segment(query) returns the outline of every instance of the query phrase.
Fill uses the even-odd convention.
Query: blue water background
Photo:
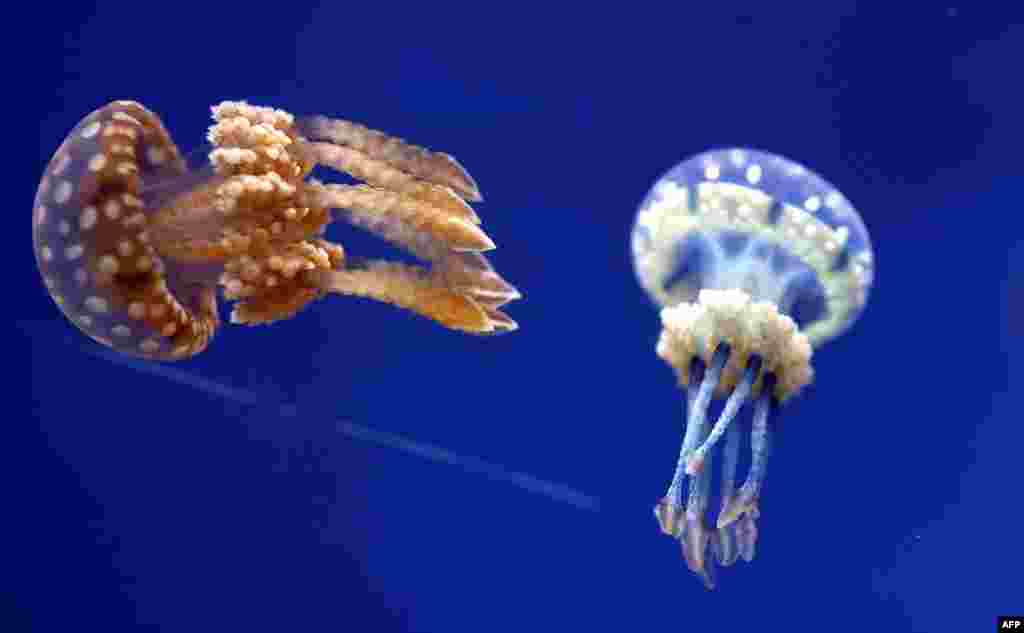
[[[729,4],[721,8],[636,3],[599,8],[545,3],[362,6],[371,3],[70,3],[29,5],[12,29],[5,99],[5,304],[10,345],[5,389],[10,398],[0,442],[0,631],[426,631],[853,630],[956,633],[990,630],[998,613],[1024,612],[1021,471],[1024,420],[1015,388],[1024,378],[1024,239],[1020,61],[1024,52],[1024,20],[971,4],[842,2]],[[182,146],[199,144],[208,122],[208,105],[229,98],[354,119],[456,155],[478,180],[487,200],[478,210],[497,245],[494,263],[526,296],[509,310],[523,329],[500,339],[467,338],[377,304],[334,297],[271,329],[224,328],[208,352],[177,369],[259,398],[247,401],[103,360],[60,316],[37,276],[29,238],[29,210],[40,173],[66,132],[88,111],[118,97],[138,99],[161,115]],[[759,147],[799,160],[832,181],[860,208],[875,244],[878,277],[867,311],[853,330],[815,355],[817,383],[784,409],[765,493],[758,558],[725,572],[712,594],[685,570],[676,547],[658,533],[650,509],[667,484],[680,439],[680,400],[670,372],[653,353],[659,321],[633,277],[627,241],[636,205],[659,173],[696,152],[727,145]],[[345,435],[347,420],[568,486],[600,500],[598,511],[585,510],[478,471],[408,455]],[[335,231],[351,252],[378,254],[386,249],[353,231]]]

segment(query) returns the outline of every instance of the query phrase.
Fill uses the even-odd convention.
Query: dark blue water
[[[0,533],[0,631],[352,631],[745,630],[979,631],[991,627],[998,613],[1024,612],[1021,477],[1022,416],[1012,387],[1024,378],[1024,259],[1020,112],[1024,99],[1015,64],[1024,52],[1024,22],[965,5],[895,10],[892,4],[829,2],[825,8],[692,9],[691,5],[571,9],[552,3],[368,9],[355,3],[281,3],[278,8],[84,3],[28,6],[14,31],[5,113],[8,264],[4,297],[10,339],[0,471],[4,501]],[[334,297],[273,328],[225,328],[207,352],[163,376],[105,360],[63,320],[37,276],[29,239],[29,211],[40,173],[66,132],[86,113],[114,98],[136,98],[161,115],[182,146],[202,141],[210,104],[228,98],[350,118],[456,155],[478,180],[487,202],[477,209],[498,246],[493,261],[526,297],[509,308],[522,330],[494,340],[463,337],[381,305]],[[815,355],[816,385],[784,409],[764,495],[758,558],[727,571],[713,594],[686,571],[676,546],[659,534],[650,509],[667,485],[678,446],[681,403],[671,373],[653,353],[659,321],[633,277],[627,241],[636,206],[654,180],[674,163],[711,146],[759,147],[799,160],[837,185],[859,207],[874,242],[878,274],[869,307],[853,330]],[[580,508],[509,471],[564,485],[600,501],[597,509]],[[365,429],[400,435],[434,447],[412,456]],[[380,248],[352,230],[333,233],[352,252]]]

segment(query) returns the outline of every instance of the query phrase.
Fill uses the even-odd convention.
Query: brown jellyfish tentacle
[[[313,166],[288,151],[294,140],[290,113],[236,102],[225,102],[213,108],[215,122],[207,137],[215,147],[210,156],[211,163],[224,180],[210,187],[209,195],[202,205],[193,199],[185,208],[208,208],[221,217],[223,236],[215,242],[202,244],[207,250],[191,247],[192,253],[204,253],[227,260],[220,281],[226,298],[236,301],[231,317],[232,322],[252,325],[270,323],[291,317],[326,291],[308,282],[301,273],[313,270],[329,270],[342,266],[345,254],[340,246],[317,238],[331,218],[327,208],[307,204],[300,198],[306,184],[301,180]]]
[[[451,329],[480,334],[492,332],[495,326],[485,310],[471,298],[450,289],[435,275],[423,268],[397,263],[370,260],[363,269],[306,272],[304,277],[314,285],[334,293],[371,298],[409,310],[431,319]]]
[[[472,297],[493,322],[493,330],[504,332],[517,330],[518,324],[498,308],[521,296],[517,290],[501,278],[479,252],[493,248],[493,242],[475,225],[478,220],[475,216],[467,219],[465,213],[450,214],[452,207],[430,204],[436,199],[423,195],[423,191],[441,191],[437,186],[413,180],[407,175],[366,157],[352,149],[322,144],[304,144],[320,152],[313,160],[325,162],[354,176],[397,191],[389,191],[365,185],[354,186],[325,184],[314,181],[307,183],[305,194],[307,203],[317,206],[340,208],[349,222],[399,246],[422,260],[433,262],[439,275],[434,280],[443,280],[448,286]]]
[[[487,305],[488,304],[477,302],[482,307],[490,322],[491,330],[486,333],[507,333],[515,331],[519,328],[518,323],[507,314],[502,311]]]
[[[499,308],[521,297],[520,292],[496,273],[487,258],[480,253],[468,252],[456,253],[450,252],[435,264],[435,274],[441,278],[447,286],[473,298],[487,314],[494,326],[495,332],[509,332],[517,330],[519,325]]]
[[[408,222],[403,222],[393,214],[383,214],[375,211],[374,197],[387,197],[388,192],[375,191],[364,197],[362,209],[346,201],[345,217],[350,223],[399,246],[419,259],[430,262],[439,279],[451,288],[471,297],[484,307],[501,325],[502,332],[517,328],[511,319],[496,309],[521,297],[519,291],[496,272],[482,253],[477,250],[452,250],[460,244],[443,235],[453,228],[451,224],[440,224],[441,238],[434,238],[440,232],[424,230],[422,220],[414,217]],[[471,224],[457,223],[453,227],[483,244],[483,240],[476,237]],[[332,194],[335,200],[320,199],[316,202],[332,206],[343,206],[339,199]],[[346,196],[359,194],[359,187],[347,187]],[[464,240],[464,244],[472,246],[472,242]],[[345,187],[335,185],[327,187]]]
[[[411,196],[365,185],[322,184],[316,181],[309,181],[305,188],[304,200],[313,206],[345,209],[352,224],[366,228],[381,226],[377,232],[382,237],[402,246],[418,255],[417,250],[422,251],[417,235],[424,234],[447,250],[480,252],[491,250],[496,247],[486,233],[475,224],[447,213]],[[436,255],[426,259],[437,259]]]
[[[445,257],[437,262],[434,267],[434,275],[448,287],[471,298],[484,310],[491,322],[493,333],[506,333],[518,330],[518,324],[508,315],[499,309],[508,303],[521,297],[519,291],[496,273],[482,254],[477,252],[448,252]]]
[[[207,137],[214,146],[210,159],[224,181],[212,187],[209,204],[188,203],[187,208],[211,207],[223,216],[224,237],[216,244],[201,244],[220,257],[230,257],[221,280],[228,298],[240,301],[231,317],[236,323],[266,323],[289,316],[326,292],[369,297],[415,311],[451,328],[476,333],[511,331],[517,324],[496,308],[519,295],[488,266],[482,283],[474,287],[468,274],[456,285],[445,262],[493,248],[493,242],[477,227],[478,219],[468,204],[444,184],[421,179],[425,171],[407,160],[411,154],[380,153],[378,145],[359,144],[355,147],[306,141],[299,133],[306,131],[286,112],[228,101],[213,108],[215,123]],[[344,266],[343,258],[295,257],[295,239],[324,248],[313,239],[331,219],[329,209],[342,209],[345,219],[394,243],[433,265],[432,270],[373,261],[364,270]],[[316,163],[336,168],[370,184],[362,186],[330,185],[304,180]],[[289,220],[314,218],[304,224],[274,222],[273,211],[282,209]]]
[[[298,199],[297,188],[273,171],[262,175],[243,174],[213,179],[205,186],[199,187],[168,203],[155,218],[152,231],[159,250],[182,261],[221,261],[244,254],[267,243],[285,244],[299,242],[320,234],[330,218],[326,209],[304,205]]]
[[[471,295],[480,302],[496,308],[518,299],[522,296],[518,289],[502,278],[494,269],[486,257],[479,253],[466,252],[462,253],[449,253],[437,263],[438,273],[444,277],[449,286]]]
[[[414,175],[404,172],[387,163],[370,157],[357,149],[320,142],[298,141],[289,148],[291,152],[302,157],[306,160],[335,169],[374,186],[405,194],[428,203],[452,215],[476,224],[480,224],[480,219],[471,206],[449,187],[417,179]]]
[[[304,274],[310,271],[329,271],[341,266],[345,257],[342,247],[323,240],[310,240],[287,244],[268,244],[256,254],[247,254],[226,262],[221,280],[225,297],[236,302],[231,317],[233,323],[253,325],[266,324],[292,317],[309,303],[323,295],[326,290],[315,284],[311,284]]]
[[[483,201],[476,183],[461,164],[448,154],[433,152],[425,148],[408,143],[404,140],[350,121],[319,116],[313,116],[296,121],[295,125],[302,135],[312,140],[324,140],[361,151],[370,157],[387,163],[422,180],[450,187],[466,199],[476,202]]]

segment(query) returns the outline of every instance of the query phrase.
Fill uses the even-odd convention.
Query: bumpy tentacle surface
[[[298,120],[296,125],[301,134],[312,140],[327,140],[339,146],[354,148],[371,158],[388,164],[421,180],[447,186],[468,200],[476,202],[483,201],[476,183],[464,168],[450,155],[431,151],[419,146],[413,145],[401,139],[350,121],[318,116]]]
[[[321,117],[298,120],[284,112],[227,102],[214,110],[218,123],[210,132],[215,164],[228,181],[217,189],[225,216],[235,214],[235,207],[244,207],[248,218],[265,200],[272,199],[274,209],[284,209],[285,221],[310,216],[318,219],[302,237],[316,252],[328,250],[329,260],[298,252],[293,243],[285,250],[274,242],[277,235],[293,238],[293,222],[278,222],[278,233],[271,232],[260,256],[230,263],[226,279],[229,298],[245,299],[233,317],[239,322],[261,323],[288,316],[324,292],[372,298],[414,311],[452,329],[481,334],[516,330],[517,324],[498,308],[521,295],[495,272],[482,253],[496,246],[479,225],[480,219],[462,196],[479,199],[478,186],[453,159],[353,123]],[[341,219],[381,237],[429,264],[429,268],[375,261],[357,266],[335,245],[314,237],[330,219]],[[304,179],[316,164],[330,167],[367,183],[357,185],[329,184]],[[277,273],[283,259],[293,262],[284,267],[284,279]]]

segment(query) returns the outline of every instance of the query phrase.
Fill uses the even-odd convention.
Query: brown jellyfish
[[[217,288],[235,304],[230,319],[237,324],[265,324],[290,317],[327,292],[368,297],[413,311],[449,328],[475,334],[505,333],[518,327],[500,308],[521,295],[497,274],[482,253],[495,247],[468,201],[482,200],[476,183],[453,157],[422,148],[351,122],[320,117],[297,119],[285,111],[228,101],[213,107],[208,166],[189,168],[158,116],[134,101],[115,101],[91,113],[74,128],[56,152],[40,182],[33,213],[34,250],[44,282],[63,313],[90,337],[120,352],[149,359],[172,360],[190,357],[205,349],[218,326]],[[383,261],[348,259],[343,248],[322,238],[326,225],[339,218],[390,241],[428,264],[424,267]],[[326,184],[307,178],[316,164],[336,169],[367,184]]]

